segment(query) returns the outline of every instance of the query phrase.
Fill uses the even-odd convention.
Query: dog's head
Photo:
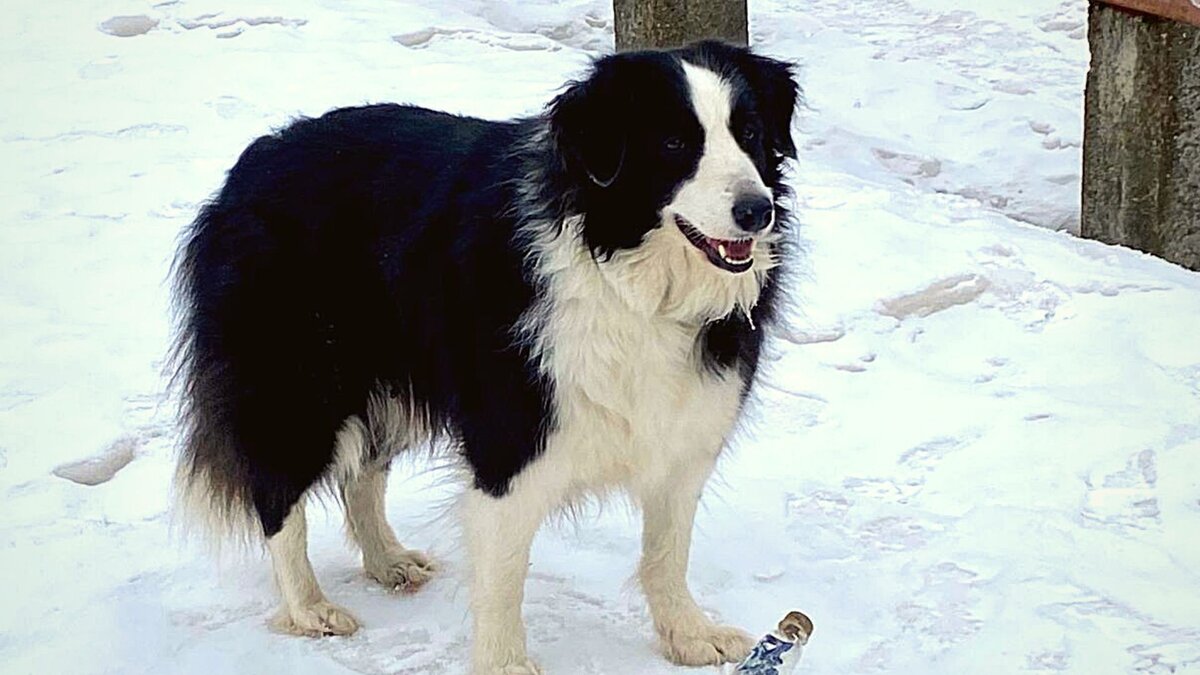
[[[598,59],[587,79],[574,83],[551,104],[549,115],[552,140],[575,196],[575,206],[582,218],[579,235],[599,262],[636,259],[643,268],[657,265],[676,277],[663,282],[677,286],[747,285],[740,277],[759,278],[776,262],[776,241],[781,225],[782,163],[797,154],[789,130],[799,91],[788,64],[721,43],[705,42],[674,51],[625,53]]]

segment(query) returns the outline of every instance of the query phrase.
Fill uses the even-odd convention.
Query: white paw
[[[325,600],[305,606],[296,608],[283,607],[271,623],[276,630],[287,633],[311,637],[339,635],[350,635],[359,629],[358,621],[346,610]]]
[[[738,663],[746,657],[754,646],[756,642],[750,635],[737,628],[708,623],[701,625],[666,631],[661,635],[667,658],[676,664],[690,666],[718,665],[725,663]]]
[[[512,663],[500,666],[484,666],[476,665],[472,670],[472,675],[543,675],[541,668],[531,661],[527,659],[521,663]]]
[[[380,559],[364,560],[364,567],[368,576],[390,590],[409,593],[419,590],[432,576],[436,569],[435,564],[425,555],[418,551],[400,549],[388,553]]]

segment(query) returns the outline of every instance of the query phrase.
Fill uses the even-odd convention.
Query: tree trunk
[[[1094,4],[1090,7],[1089,34],[1092,56],[1085,101],[1084,168],[1081,234],[1086,237],[1136,248],[1200,271],[1200,27]]]
[[[678,47],[698,40],[713,38],[743,46],[748,44],[747,0],[614,0],[616,47],[618,52],[641,49]]]

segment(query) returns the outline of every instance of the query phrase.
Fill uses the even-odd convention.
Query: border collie
[[[685,582],[693,521],[700,493],[737,421],[758,365],[764,332],[778,313],[781,266],[789,257],[784,164],[796,154],[789,130],[799,91],[788,64],[720,43],[704,42],[674,51],[625,53],[601,58],[535,117],[497,123],[390,103],[337,110],[253,141],[185,234],[176,267],[184,436],[176,486],[182,498],[205,511],[210,523],[265,539],[283,604],[274,626],[301,635],[352,634],[357,620],[324,597],[306,554],[305,498],[324,485],[338,494],[368,575],[390,588],[416,590],[435,570],[427,556],[403,546],[385,520],[384,493],[389,463],[400,451],[432,442],[452,448],[467,480],[459,505],[469,566],[473,673],[519,675],[540,672],[527,655],[521,607],[532,538],[546,517],[584,499],[623,489],[644,513],[643,552],[638,575],[668,659],[695,666],[739,660],[754,643],[743,631],[714,624],[698,606]]]

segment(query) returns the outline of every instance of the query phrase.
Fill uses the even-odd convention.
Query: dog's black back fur
[[[225,519],[256,515],[266,537],[278,532],[293,503],[326,474],[334,458],[335,438],[349,417],[367,418],[368,399],[379,391],[409,403],[436,433],[447,433],[459,441],[478,488],[501,496],[514,475],[539,452],[552,419],[552,386],[532,363],[528,339],[514,329],[539,292],[530,267],[529,222],[556,223],[570,213],[586,213],[585,239],[597,256],[638,245],[668,194],[652,166],[636,156],[639,138],[612,138],[611,125],[637,112],[599,90],[613,87],[651,112],[655,98],[681,95],[664,85],[675,63],[660,53],[643,53],[602,59],[591,79],[573,86],[553,103],[546,116],[515,122],[489,122],[395,104],[337,110],[256,140],[240,157],[219,194],[204,208],[188,232],[176,265],[181,317],[179,352],[186,427],[181,478],[206,488],[208,503]],[[756,103],[770,130],[758,160],[778,200],[786,193],[780,174],[783,156],[795,156],[787,128],[796,94],[785,65],[712,43],[693,48],[689,55],[746,71],[737,77],[761,99]],[[697,337],[709,369],[740,368],[747,383],[756,368],[762,337],[745,316],[733,315],[708,324]],[[587,162],[623,142],[625,156],[603,170],[627,171],[621,200],[601,195]],[[761,329],[774,315],[778,283],[769,278],[751,317]],[[374,448],[381,462],[395,449]],[[683,178],[688,166],[671,170]]]

